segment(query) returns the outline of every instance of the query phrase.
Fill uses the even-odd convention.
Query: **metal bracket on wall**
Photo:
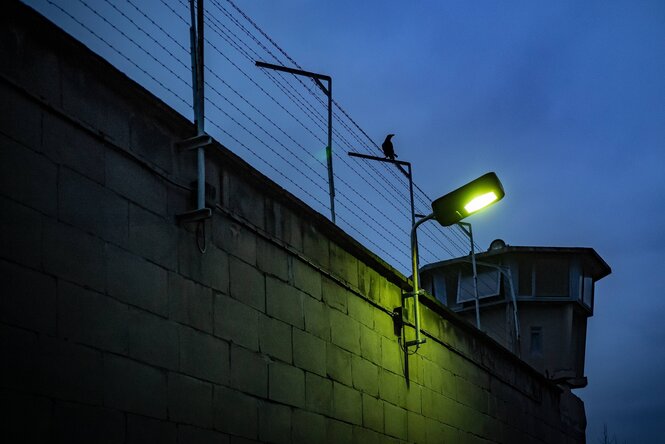
[[[175,145],[178,148],[183,151],[190,151],[199,148],[206,148],[212,144],[212,137],[206,134],[202,134],[193,137],[176,142]]]
[[[426,342],[426,338],[420,338],[419,329],[420,331],[420,310],[416,309],[414,310],[415,320],[415,326],[417,333],[417,339],[410,341],[408,341],[404,344],[407,348],[414,345],[418,346]],[[419,296],[424,295],[426,290],[420,289],[415,292],[407,292],[403,293],[403,307],[401,311],[402,315],[406,312],[406,308],[404,305],[404,301],[409,298],[414,298],[414,304],[419,304]],[[405,324],[405,322],[402,323]]]
[[[178,223],[188,223],[201,221],[212,217],[212,209],[205,207],[205,203],[198,199],[198,208],[194,210],[181,213],[176,215],[176,219]],[[212,145],[212,138],[206,134],[202,134],[175,143],[176,147],[181,150],[191,151],[194,150],[204,149]],[[198,165],[198,172],[197,187],[204,190],[205,188],[203,172],[204,165]],[[197,196],[203,194],[201,190],[197,190]]]

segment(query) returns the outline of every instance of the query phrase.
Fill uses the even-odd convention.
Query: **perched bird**
[[[395,160],[398,156],[395,154],[393,145],[391,139],[394,135],[395,134],[388,134],[385,139],[382,145],[382,149],[384,153],[385,156],[391,160]]]

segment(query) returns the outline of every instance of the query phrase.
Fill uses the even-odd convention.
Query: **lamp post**
[[[415,309],[415,323],[416,335],[415,340],[406,342],[406,347],[419,345],[425,342],[421,337],[420,327],[419,296],[422,292],[419,285],[418,253],[416,231],[419,226],[426,221],[434,219],[444,227],[459,223],[463,219],[501,200],[505,195],[502,185],[495,173],[490,172],[437,199],[432,202],[432,212],[414,224],[411,230],[411,237],[413,276],[413,292],[407,293],[404,297],[413,297]]]

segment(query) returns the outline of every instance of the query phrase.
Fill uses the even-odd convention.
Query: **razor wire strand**
[[[373,206],[376,210],[381,211],[377,208],[369,201],[361,195],[360,195],[366,202],[372,206]],[[344,179],[340,177],[340,180],[350,188],[348,189],[354,190]],[[357,207],[357,205],[352,199],[349,199],[350,203]],[[364,218],[356,213],[355,214],[360,220],[364,220]],[[218,77],[218,79],[226,84],[222,79]],[[393,242],[389,242],[392,243],[390,244],[396,247]],[[364,222],[368,225],[371,225],[366,221]],[[347,206],[345,207],[350,210],[352,210]],[[290,138],[296,143],[297,143],[294,139]],[[303,149],[305,148],[301,146],[303,145],[297,144],[303,148]],[[263,116],[267,118],[267,116],[263,115]],[[271,121],[271,123],[272,123],[274,124],[275,123]],[[344,195],[342,195],[345,197],[348,197]],[[358,206],[359,210],[363,210],[359,208]],[[227,86],[231,86],[229,85],[227,84]],[[236,93],[238,92],[234,90]],[[289,135],[285,133],[287,136]],[[241,96],[240,94],[237,95]],[[256,109],[255,106],[254,108]],[[269,118],[268,120],[270,120]],[[213,74],[214,76],[214,73]],[[276,127],[276,124],[275,125]],[[280,129],[281,131],[281,128]]]
[[[50,0],[48,3],[55,6],[75,21],[94,36],[103,42],[113,50],[154,81],[164,89],[176,97],[185,104],[189,106],[188,102],[170,88],[150,74],[135,62],[130,59],[110,43],[101,37],[89,28],[84,25],[81,21],[76,19],[70,14],[63,9],[53,3]],[[260,112],[256,107],[248,101],[246,102],[253,110],[264,118],[280,132],[292,142],[297,145],[302,149],[305,148],[299,143],[264,113]],[[369,204],[372,209],[387,219],[385,220],[393,220],[385,216],[388,216],[381,210],[375,206],[361,193],[360,193],[340,176],[337,176],[341,183],[351,190],[355,192],[365,203]],[[284,148],[288,149],[285,145],[269,133],[259,124],[253,119],[233,104],[233,102],[225,97],[221,97],[224,99],[247,119],[251,121],[263,131],[277,143]],[[362,232],[355,227],[354,224],[349,223],[345,218],[344,223],[373,245],[399,263],[403,261],[396,260],[394,256],[370,239]],[[348,205],[340,204],[355,216],[357,220],[362,222],[376,233],[376,229],[354,210]],[[174,59],[178,61],[185,69],[188,66],[182,62],[174,53],[156,40],[154,41],[157,45]],[[163,62],[159,61],[155,56],[150,57],[157,62],[175,77],[180,79],[185,85],[189,86],[189,83],[176,74],[170,67],[166,66]],[[135,4],[128,0],[128,3],[139,12],[155,26],[161,29],[164,34],[170,37],[168,33],[138,8]],[[241,93],[240,93],[229,84],[214,73],[213,76],[240,98],[244,99]],[[129,36],[123,32],[107,20],[103,18],[101,18],[122,35],[138,47],[141,47]],[[133,20],[119,10],[113,5],[109,3],[116,10],[139,30],[141,29]],[[357,134],[345,123],[341,123],[345,130],[355,138],[358,139]],[[340,193],[341,196],[349,201],[353,205],[360,210],[363,211],[363,209],[357,206],[357,205],[353,199],[344,193]],[[351,144],[342,136],[340,131],[338,135],[338,140],[343,138],[346,146]],[[176,40],[171,37],[172,40],[185,52],[186,48],[180,44]],[[312,197],[311,193],[306,192],[306,190],[296,184],[293,184],[298,186],[298,188],[306,194]],[[319,178],[324,179],[324,177],[317,171],[310,167],[311,170],[314,171]],[[249,130],[245,125],[240,125],[238,121],[234,119],[234,123],[238,124],[246,130]],[[376,187],[372,187],[377,194],[384,195],[380,190],[376,189]],[[220,95],[221,94],[214,86],[210,85],[212,90]],[[343,121],[339,114],[335,113],[338,121],[343,122]],[[322,208],[326,208],[326,205],[322,203],[319,199],[315,199],[321,204]],[[254,153],[256,158],[266,161],[262,157]],[[350,169],[357,173],[358,173],[357,169],[352,167],[349,164]],[[392,242],[388,242],[395,248],[402,250],[398,247]],[[261,143],[271,149],[270,144],[263,142]],[[346,159],[335,152],[339,158],[345,161]],[[424,250],[429,252],[432,256],[437,257],[434,253],[425,249]],[[253,132],[249,131],[255,138],[260,139]],[[401,213],[405,208],[395,208]],[[319,188],[324,188],[320,184],[314,181]],[[294,157],[299,158],[296,154],[289,150],[290,153],[294,155]],[[299,169],[290,162],[289,162],[292,168]],[[248,149],[247,144],[243,144],[244,149]],[[238,138],[232,137],[239,143],[241,143]],[[227,117],[232,118],[228,113],[224,113]],[[435,242],[441,246],[446,249],[440,242]],[[277,155],[280,154],[273,149],[272,151]],[[228,131],[221,131],[229,136]],[[287,175],[281,174],[284,177],[290,179]],[[381,240],[386,240],[384,235]],[[449,249],[447,253],[452,253]],[[231,44],[227,39],[224,40]],[[347,113],[342,109],[345,115]],[[147,51],[146,54],[151,55]],[[339,105],[335,105],[340,109]],[[214,102],[212,107],[215,107]],[[386,200],[391,201],[391,198]],[[81,0],[79,1],[85,5]],[[88,5],[85,6],[90,9]],[[311,180],[309,176],[306,177]],[[108,0],[104,1],[108,3]],[[208,72],[212,72],[209,69]],[[306,109],[312,109],[310,107]],[[290,180],[288,181],[292,182],[294,181]],[[285,161],[287,160],[282,157]],[[421,191],[418,187],[419,192]],[[248,75],[247,77],[251,79]],[[305,165],[309,167],[306,163]],[[257,84],[257,86],[261,87]]]
[[[292,58],[250,18],[235,5],[234,1],[228,0],[226,1],[239,13],[264,37],[288,59],[291,63],[300,68],[300,65]],[[445,231],[442,226],[437,230],[452,243],[459,251],[464,252],[465,248],[462,247],[447,234],[450,233],[456,238],[464,244],[466,240],[462,236],[459,227],[453,227]],[[378,146],[360,126],[341,106],[337,101],[333,100],[337,109],[341,111],[344,115],[370,142],[378,151]],[[414,182],[414,187],[417,192],[413,195],[423,204],[428,206],[432,199]],[[342,119],[336,114],[337,118],[342,125],[346,127],[350,134],[352,134],[361,145],[364,146],[361,139],[344,124]],[[387,165],[385,165],[394,177],[396,177],[394,170]],[[275,60],[280,61],[278,57],[268,50]],[[418,192],[427,199],[425,202]],[[481,250],[479,246],[476,243],[476,249]],[[219,5],[215,0],[212,1],[216,4]],[[260,45],[265,49],[264,45]]]

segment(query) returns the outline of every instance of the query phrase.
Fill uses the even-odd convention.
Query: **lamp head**
[[[502,199],[505,194],[502,184],[494,172],[490,172],[437,199],[432,203],[432,207],[435,219],[443,226],[449,226],[454,224],[474,213]]]

